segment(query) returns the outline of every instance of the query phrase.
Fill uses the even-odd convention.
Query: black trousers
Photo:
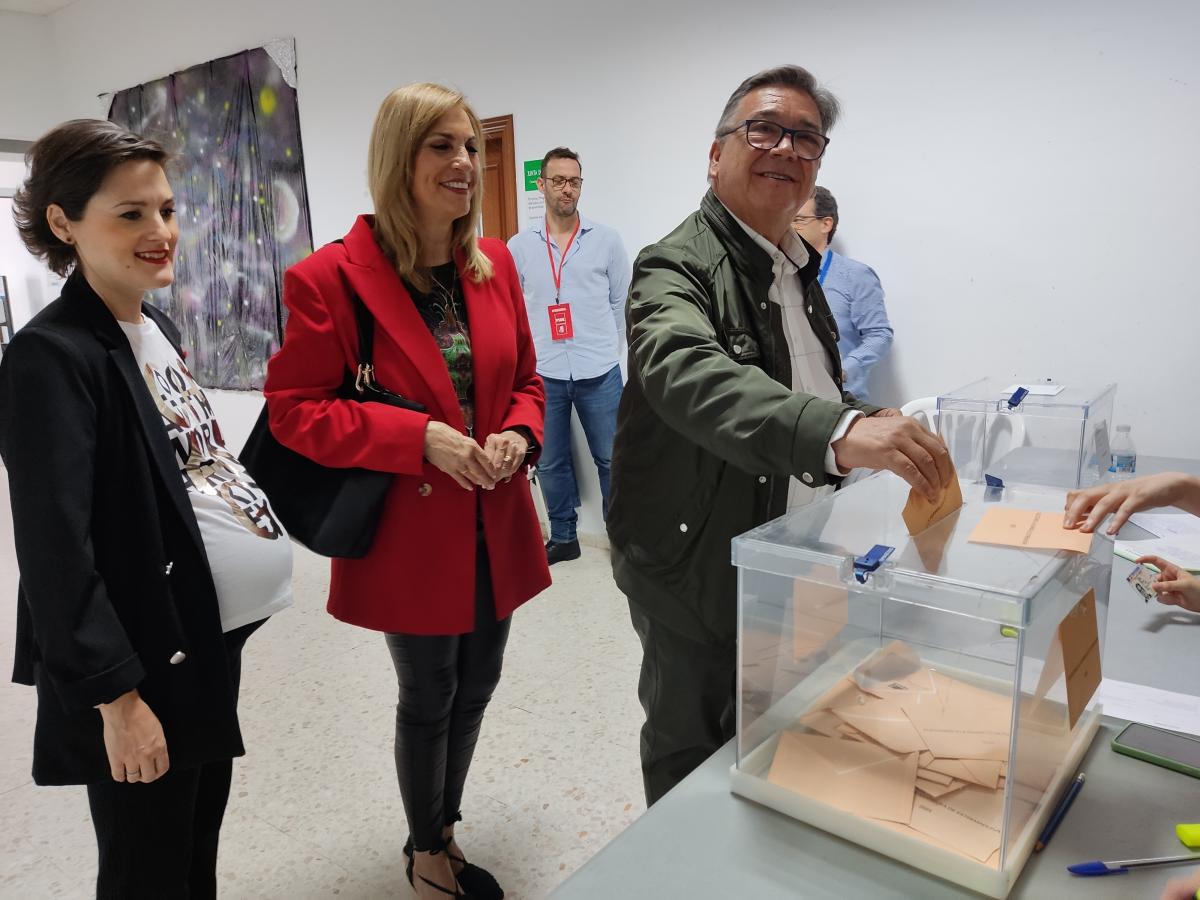
[[[217,897],[216,872],[219,833],[230,790],[233,760],[221,760],[194,767],[171,767],[164,776],[151,783],[129,783],[110,780],[86,786],[99,851],[98,900],[137,900],[153,898],[198,900]],[[241,653],[248,636],[262,624],[261,620],[226,633],[225,638],[234,690],[240,685]]]
[[[426,851],[443,848],[442,828],[458,820],[462,796],[485,710],[499,681],[511,619],[497,622],[486,546],[481,531],[477,536],[476,561],[476,623],[474,632],[461,635],[435,636],[392,633],[384,635],[397,673],[399,689],[395,737],[395,762],[401,795],[415,850]]]
[[[632,599],[629,604],[632,623],[644,649],[638,692],[646,716],[640,744],[644,786],[648,806],[653,804],[735,735],[736,644],[705,644],[679,633],[647,615]]]

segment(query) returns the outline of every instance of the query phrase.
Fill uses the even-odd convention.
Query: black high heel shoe
[[[458,890],[458,883],[454,889],[447,888],[420,875],[415,876],[437,891],[456,898],[470,898],[474,895]],[[414,875],[415,854],[411,850],[411,838],[405,846],[405,852],[408,857],[406,875],[410,884],[415,890]],[[444,849],[430,851],[433,856],[444,851]]]
[[[465,896],[475,900],[503,900],[505,893],[494,877],[487,870],[475,865],[452,853],[447,845],[444,851],[452,862],[461,864],[463,868],[457,873],[456,878],[465,891]],[[411,836],[404,846],[403,851],[408,859],[408,871],[412,871],[414,855]]]

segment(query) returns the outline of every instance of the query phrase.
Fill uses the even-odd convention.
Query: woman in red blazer
[[[422,897],[466,890],[473,898],[504,895],[485,870],[465,863],[453,836],[465,779],[486,705],[498,681],[512,611],[551,583],[526,473],[542,438],[544,398],[514,262],[502,241],[476,237],[482,195],[482,127],[461,94],[438,85],[413,83],[387,96],[374,123],[367,172],[376,215],[360,217],[341,243],[328,245],[286,272],[284,296],[289,313],[283,347],[270,361],[265,389],[271,430],[283,444],[327,466],[367,468],[395,473],[372,548],[362,559],[333,559],[328,610],[341,621],[384,632],[399,679],[395,755],[402,797],[411,832],[408,875]],[[426,407],[428,413],[336,398],[346,371],[357,366],[357,331],[351,296],[357,294],[377,320],[373,359],[378,384]]]

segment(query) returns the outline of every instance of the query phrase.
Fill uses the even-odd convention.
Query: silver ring
[[[511,463],[513,458],[511,455],[507,455],[503,458],[503,462],[507,464],[507,463]]]
[[[141,777],[140,769],[134,771],[126,770],[126,778],[137,777]]]

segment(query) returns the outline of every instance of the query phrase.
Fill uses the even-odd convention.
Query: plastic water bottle
[[[1117,425],[1116,430],[1117,434],[1111,446],[1111,465],[1109,469],[1110,478],[1117,480],[1129,478],[1135,474],[1136,468],[1136,449],[1130,434],[1130,425]]]

